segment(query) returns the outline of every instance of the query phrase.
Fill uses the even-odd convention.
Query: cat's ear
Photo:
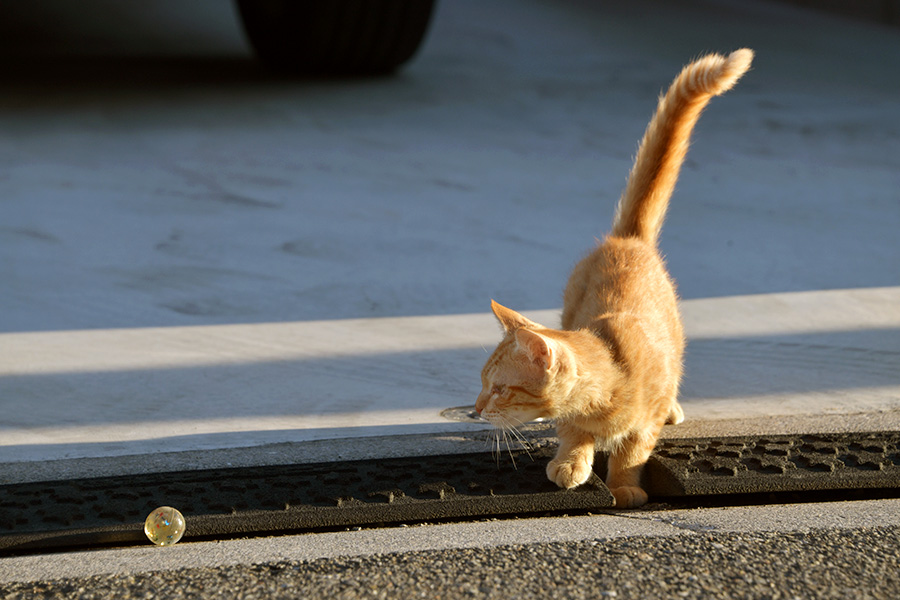
[[[555,359],[555,351],[553,341],[529,329],[521,328],[515,331],[517,350],[525,355],[529,362],[545,371],[549,370],[553,364]]]
[[[540,328],[540,325],[530,320],[513,310],[503,306],[491,299],[491,308],[506,333],[512,332],[522,328]]]

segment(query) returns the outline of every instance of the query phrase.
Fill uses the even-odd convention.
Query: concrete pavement
[[[146,547],[72,552],[53,556],[26,556],[0,559],[0,582],[33,581],[207,568],[220,568],[232,565],[269,564],[285,561],[307,561],[343,557],[375,556],[390,553],[402,554],[458,548],[488,548],[591,541],[607,543],[624,538],[642,538],[649,544],[654,538],[678,536],[704,536],[713,534],[802,533],[823,529],[858,530],[875,527],[900,528],[900,499],[887,500],[659,511],[636,511],[597,515],[534,519],[523,519],[376,529],[253,539],[189,543],[166,548]]]
[[[29,407],[28,411],[8,411],[0,454],[6,464],[209,450],[351,438],[455,434],[461,436],[485,429],[483,424],[450,421],[441,414],[445,409],[472,404],[485,351],[500,337],[492,315],[478,314],[186,327],[13,333],[1,334],[6,355],[0,366],[0,397]],[[895,423],[900,404],[897,375],[900,352],[900,287],[687,300],[682,304],[690,343],[682,396],[688,424],[667,430],[674,436],[706,420],[748,419],[877,413]],[[557,323],[557,311],[528,313],[541,323]],[[349,458],[364,440],[351,443],[334,457]],[[848,425],[842,418],[825,427],[836,431]],[[424,449],[418,441],[408,450],[415,455]]]

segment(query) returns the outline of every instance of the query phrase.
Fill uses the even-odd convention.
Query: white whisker
[[[514,468],[518,471],[516,456],[513,450],[513,446],[524,451],[531,461],[535,460],[531,452],[534,448],[527,438],[519,429],[525,422],[516,418],[501,414],[493,413],[484,417],[494,428],[493,432],[492,453],[499,469],[504,444]]]
[[[510,418],[506,418],[506,424],[508,429],[515,437],[529,457],[533,460],[530,451],[533,449],[525,436],[517,429],[526,423],[517,419],[516,419],[514,424]]]
[[[503,432],[504,440],[506,444],[508,453],[513,464],[514,470],[517,470],[517,465],[514,456],[512,452],[510,438],[509,433],[509,429],[506,427],[504,427]]]
[[[530,452],[532,448],[530,444],[523,434],[514,427],[510,429],[510,430],[516,438],[524,451],[533,462],[534,459]]]

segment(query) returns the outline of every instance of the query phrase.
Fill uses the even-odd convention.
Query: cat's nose
[[[485,398],[483,394],[480,394],[475,404],[475,410],[480,416],[487,403],[487,399]]]

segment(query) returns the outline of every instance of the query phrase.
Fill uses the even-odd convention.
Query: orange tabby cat
[[[647,502],[647,493],[639,486],[642,469],[653,449],[664,423],[679,423],[685,417],[677,400],[685,341],[674,286],[657,248],[658,234],[686,152],[693,127],[710,98],[729,90],[750,67],[753,51],[743,48],[726,57],[712,53],[685,67],[662,98],[645,133],[608,237],[576,265],[565,290],[561,330],[546,328],[493,301],[491,306],[506,335],[485,365],[476,410],[493,425],[507,430],[539,417],[555,419],[560,442],[556,457],[547,465],[548,478],[564,489],[579,486],[590,477],[596,447],[609,453],[607,483],[619,507],[638,507]]]

